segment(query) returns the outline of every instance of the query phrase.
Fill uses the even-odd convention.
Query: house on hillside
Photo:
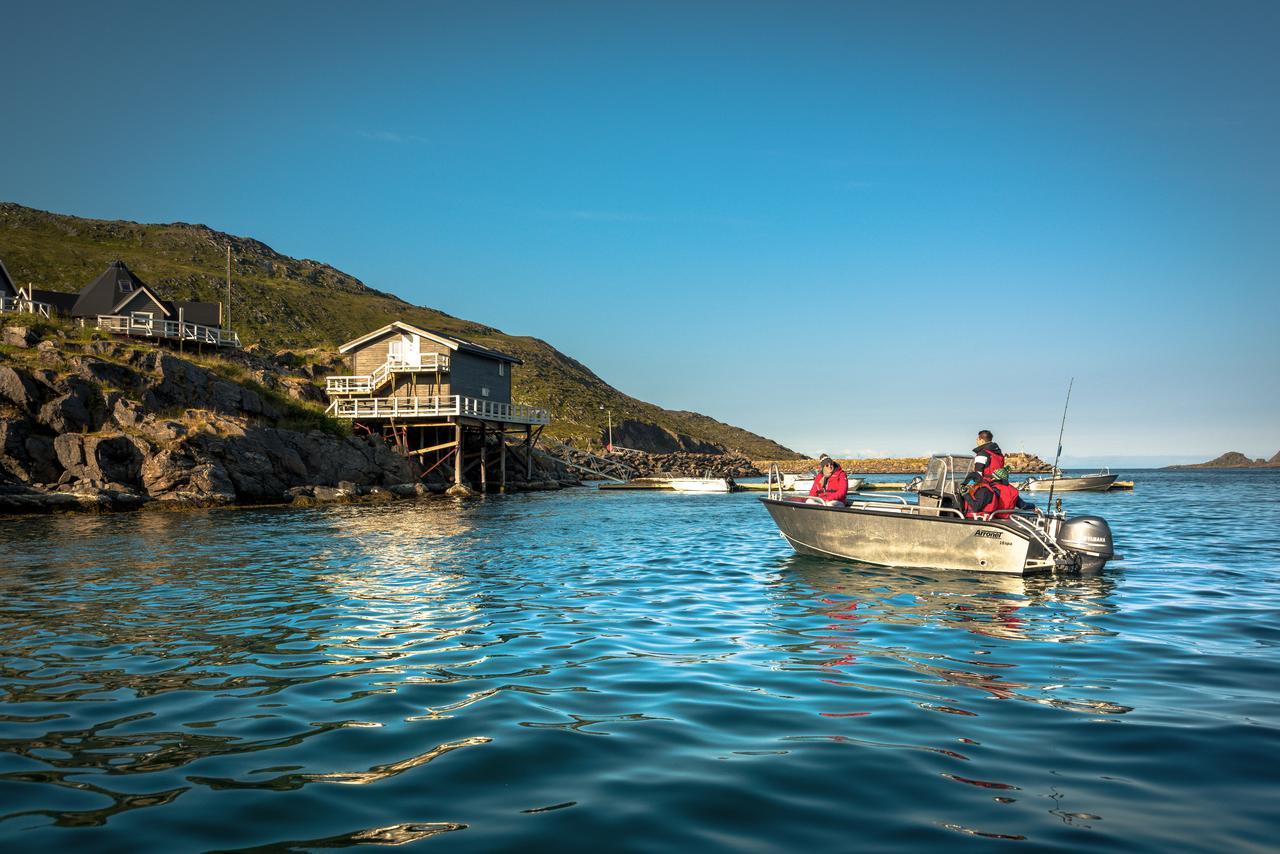
[[[547,411],[512,402],[512,369],[521,363],[518,358],[481,345],[397,321],[343,344],[338,351],[347,357],[349,375],[328,377],[326,383],[330,415],[351,421],[367,431],[384,433],[405,453],[420,456],[424,465],[438,466],[452,458],[455,484],[462,484],[465,474],[477,466],[481,490],[488,485],[487,439],[499,436],[499,482],[506,488],[507,435],[523,433],[526,478],[533,442],[550,419]]]
[[[9,313],[23,313],[49,317],[53,309],[50,304],[31,300],[29,295],[15,284],[4,263],[0,259],[0,314]]]
[[[35,289],[28,294],[28,298],[50,304],[57,313],[117,334],[232,347],[241,346],[236,332],[222,329],[222,303],[166,300],[128,268],[123,261],[112,261],[106,270],[77,294]]]

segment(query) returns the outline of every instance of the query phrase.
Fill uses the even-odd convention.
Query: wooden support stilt
[[[500,437],[500,492],[505,493],[507,489],[507,477],[506,473],[507,451],[505,437],[505,428],[503,428]]]
[[[455,440],[457,447],[457,456],[455,468],[455,485],[459,487],[462,483],[463,457],[463,432],[461,423],[460,422],[455,425]]]
[[[531,480],[532,452],[532,426],[528,425],[525,430],[525,477],[526,483]]]
[[[457,446],[455,440],[451,440],[446,442],[423,448],[409,452],[409,456],[417,455],[421,455]]]
[[[487,452],[486,429],[483,423],[480,429],[480,489],[481,493],[487,492]]]

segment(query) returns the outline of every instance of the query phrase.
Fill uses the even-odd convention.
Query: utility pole
[[[227,308],[226,317],[226,329],[231,330],[231,246],[229,242],[226,247],[227,252],[226,263]]]

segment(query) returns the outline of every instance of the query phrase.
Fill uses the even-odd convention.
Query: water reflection
[[[1054,670],[1052,682],[1038,678],[1044,669],[1032,666],[1019,644],[1072,644],[1093,642],[1115,634],[1094,624],[1096,618],[1115,611],[1109,599],[1115,581],[1103,574],[1027,576],[966,575],[860,566],[797,556],[786,559],[786,574],[809,591],[809,608],[828,622],[818,630],[806,632],[810,643],[791,646],[796,665],[834,670],[855,679],[824,676],[827,683],[910,698],[925,711],[961,716],[976,716],[968,697],[1025,701],[1077,712],[1112,715],[1130,712],[1131,707],[1076,692],[1106,690],[1095,685],[1062,683],[1063,675]],[[981,642],[964,658],[950,648],[939,650],[933,629],[965,630]],[[876,678],[886,661],[917,674],[910,686]]]
[[[855,615],[881,623],[958,628],[980,635],[1011,640],[1085,642],[1114,634],[1092,624],[1091,618],[1115,611],[1108,600],[1115,582],[1105,574],[1079,574],[1012,576],[993,574],[960,574],[937,571],[868,567],[797,556],[787,560],[787,571],[822,597],[833,619],[849,619]]]

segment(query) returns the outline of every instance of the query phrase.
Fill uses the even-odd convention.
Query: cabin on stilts
[[[551,421],[546,410],[511,403],[512,369],[520,360],[505,353],[464,340],[397,321],[342,345],[338,351],[347,357],[349,375],[327,377],[328,414],[351,421],[357,430],[382,435],[403,453],[418,458],[426,472],[448,465],[456,485],[467,485],[480,491],[507,490],[509,455],[528,481],[531,477],[533,449],[542,430]]]

